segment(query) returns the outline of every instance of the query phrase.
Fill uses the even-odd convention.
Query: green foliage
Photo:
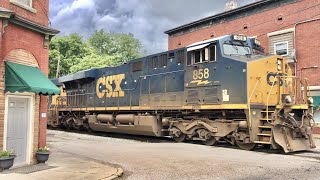
[[[14,155],[13,151],[3,150],[5,151],[0,151],[0,158],[6,158]]]
[[[71,73],[70,68],[74,65],[78,63],[78,59],[86,56],[90,53],[89,46],[80,35],[76,34],[70,34],[69,36],[63,37],[57,37],[53,38],[50,44],[49,59],[49,77],[51,78],[56,76],[57,66],[59,60],[60,60],[59,71],[59,76],[67,75],[67,74]]]
[[[50,68],[49,77],[51,78],[56,77],[57,68],[58,62],[60,59],[59,72],[59,77],[65,75],[83,70],[94,68],[99,68],[109,66],[115,66],[129,61],[129,60],[141,57],[142,55],[140,51],[142,47],[140,41],[134,38],[132,34],[118,34],[101,30],[95,32],[88,40],[84,40],[80,35],[76,34],[72,34],[68,36],[64,37],[56,37],[52,40],[50,44],[49,59],[49,70]]]
[[[50,149],[46,146],[42,147],[41,146],[38,150],[38,152],[49,152]]]

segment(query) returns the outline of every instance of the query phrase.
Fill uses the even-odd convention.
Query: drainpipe
[[[297,51],[296,40],[296,27],[300,24],[301,24],[314,21],[320,20],[320,18],[314,18],[316,19],[312,19],[299,22],[295,24],[294,29],[294,43],[295,51]],[[297,76],[297,53],[295,59],[294,68],[295,76]]]

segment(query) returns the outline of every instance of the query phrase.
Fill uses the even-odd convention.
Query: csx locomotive
[[[316,148],[311,131],[314,124],[311,111],[312,99],[308,95],[308,89],[307,80],[298,79],[292,75],[292,71],[283,56],[273,55],[265,55],[259,41],[242,35],[229,35],[196,43],[184,48],[161,53],[133,60],[125,64],[115,67],[107,67],[99,69],[92,69],[65,76],[53,80],[61,89],[60,95],[50,97],[49,104],[49,116],[48,125],[55,127],[61,126],[65,128],[155,136],[170,136],[180,143],[186,139],[202,141],[205,145],[213,145],[218,141],[225,141],[244,149],[249,150],[262,145],[275,149],[282,149],[286,152],[305,150]]]

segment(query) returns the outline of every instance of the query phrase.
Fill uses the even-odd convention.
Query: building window
[[[23,5],[30,7],[32,7],[32,0],[14,0],[17,2]]]
[[[32,8],[32,0],[10,0],[11,3],[16,5],[20,7],[28,10],[32,12],[36,13],[36,9]]]
[[[274,54],[284,56],[290,55],[289,54],[288,50],[289,52],[288,45],[288,41],[284,42],[276,43],[274,45]]]

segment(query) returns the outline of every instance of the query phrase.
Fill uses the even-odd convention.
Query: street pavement
[[[320,140],[317,140],[318,148],[311,151],[306,151],[297,153],[283,154],[278,152],[261,149],[257,151],[245,151],[229,145],[223,144],[216,146],[205,146],[201,144],[189,143],[176,143],[168,138],[143,138],[135,136],[124,136],[107,135],[112,137],[95,136],[84,134],[80,134],[49,130],[48,133],[48,145],[55,151],[93,160],[110,166],[124,169],[124,175],[119,179],[128,179],[132,180],[151,179],[157,180],[168,179],[237,179],[290,179],[294,180],[299,179],[320,179]]]
[[[64,152],[58,150],[53,147],[52,152],[48,161],[44,164],[33,165],[24,167],[12,168],[1,173],[0,174],[0,180],[105,180],[114,179],[117,175],[121,174],[122,169],[104,163],[93,159],[87,158],[84,156],[79,156],[76,154]]]

